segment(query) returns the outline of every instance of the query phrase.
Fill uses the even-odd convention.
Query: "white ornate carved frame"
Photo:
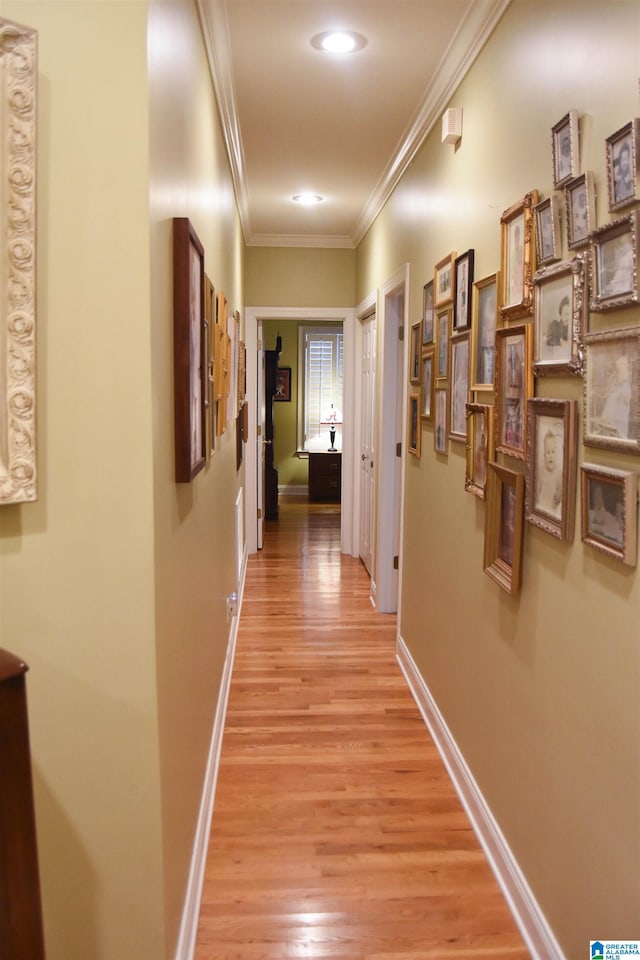
[[[0,18],[0,95],[4,120],[0,132],[2,139],[2,172],[0,176],[0,212],[4,242],[3,265],[0,275],[0,295],[3,318],[0,339],[0,504],[10,504],[35,500],[37,495],[36,478],[36,397],[35,392],[36,314],[36,107],[37,50],[36,31]]]

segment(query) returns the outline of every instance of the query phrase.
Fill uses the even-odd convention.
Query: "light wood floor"
[[[220,765],[195,958],[199,960],[286,960],[290,958],[327,958],[339,960],[526,960],[530,957],[395,660],[395,616],[376,614],[369,601],[369,581],[361,561],[341,555],[338,506],[282,503],[279,522],[267,524],[264,550],[249,561]]]

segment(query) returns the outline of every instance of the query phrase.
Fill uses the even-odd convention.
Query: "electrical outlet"
[[[227,597],[226,604],[226,613],[227,623],[229,623],[233,617],[237,615],[238,603],[238,594],[234,591]]]

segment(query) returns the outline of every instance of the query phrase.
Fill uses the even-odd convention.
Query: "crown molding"
[[[300,247],[345,248],[355,249],[355,244],[350,236],[332,235],[311,235],[257,234],[245,240],[247,246]]]

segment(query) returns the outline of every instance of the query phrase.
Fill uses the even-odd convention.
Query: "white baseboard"
[[[241,580],[238,591],[239,597],[237,611],[231,622],[227,650],[220,686],[220,691],[212,731],[204,782],[195,834],[182,918],[174,960],[192,960],[195,949],[207,852],[227,706],[246,574],[247,554],[246,544],[241,566]]]
[[[308,485],[304,484],[300,485],[289,484],[285,484],[278,487],[279,496],[308,498]]]
[[[397,647],[397,658],[401,669],[486,855],[522,935],[531,953],[532,960],[565,960],[564,955],[506,841],[441,714],[404,641],[398,636]]]

